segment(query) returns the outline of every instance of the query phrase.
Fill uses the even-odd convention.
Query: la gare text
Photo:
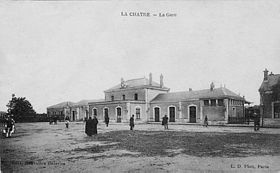
[[[134,17],[175,17],[178,15],[175,13],[161,13],[163,12],[157,13],[141,12],[121,12],[120,14],[121,16]]]

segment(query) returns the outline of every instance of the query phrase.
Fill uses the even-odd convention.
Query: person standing
[[[208,119],[207,115],[205,115],[204,122],[204,126],[207,127],[208,125]]]
[[[258,131],[260,128],[260,118],[256,112],[254,114],[254,131]]]
[[[15,122],[11,116],[8,116],[8,119],[6,121],[6,137],[11,137],[11,135],[14,131]]]
[[[92,121],[93,121],[93,134],[96,135],[97,133],[97,128],[98,120],[96,116],[95,115]]]
[[[94,124],[93,126],[93,121],[91,117],[88,117],[90,118],[86,120],[85,131],[85,132],[88,136],[92,136],[93,134],[93,128]]]
[[[165,130],[169,129],[168,128],[168,118],[166,114],[162,119],[162,125],[163,125]]]
[[[66,128],[70,128],[69,127],[70,120],[69,122],[70,119],[69,116],[66,116],[65,121]]]
[[[105,117],[105,121],[106,127],[108,127],[109,121],[109,116],[107,114]]]
[[[130,119],[130,130],[133,130],[134,126],[134,115],[132,115],[132,117]]]

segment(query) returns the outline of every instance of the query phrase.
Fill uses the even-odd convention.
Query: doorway
[[[194,106],[190,106],[189,108],[190,122],[191,123],[196,123],[196,107]]]
[[[108,108],[104,108],[104,121],[107,116],[108,118]]]
[[[160,120],[160,112],[158,107],[156,107],[155,109],[154,107],[155,118],[155,122],[159,122]]]
[[[175,107],[169,107],[169,121],[171,122],[175,122]]]
[[[119,106],[117,109],[117,122],[120,123],[121,121],[121,108]]]
[[[72,120],[75,121],[75,111],[72,111]]]

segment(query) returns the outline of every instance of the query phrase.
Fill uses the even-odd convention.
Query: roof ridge
[[[227,94],[225,91],[226,88],[224,87],[220,87],[224,95],[228,95]]]
[[[125,80],[128,81],[136,80],[143,79],[147,79],[144,77],[140,78],[137,78]]]

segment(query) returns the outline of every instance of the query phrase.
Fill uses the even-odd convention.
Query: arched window
[[[93,108],[92,114],[93,116],[97,116],[97,109],[95,108]]]
[[[109,117],[108,111],[110,110],[106,107],[105,109],[104,107],[103,115],[104,113],[104,118],[107,117]]]

